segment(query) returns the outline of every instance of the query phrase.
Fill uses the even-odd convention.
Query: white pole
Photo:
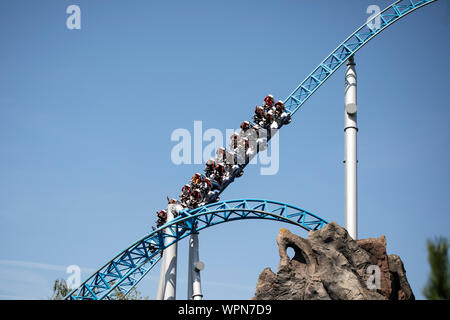
[[[346,228],[349,234],[353,239],[357,240],[357,130],[357,77],[355,69],[354,57],[352,56],[348,59],[345,80],[345,157],[345,220]]]
[[[176,296],[176,282],[177,260],[177,243],[174,243],[169,247],[164,250],[163,258],[164,260],[163,265],[164,269],[164,281],[165,285],[164,292],[164,300],[175,300]],[[167,222],[171,221],[175,218],[175,214],[177,213],[177,204],[169,204],[167,211]],[[173,239],[171,238],[165,238],[165,245],[169,244]],[[165,229],[167,233],[171,232],[167,229]]]
[[[163,252],[161,262],[160,277],[158,285],[156,300],[162,300],[164,299],[165,283],[165,261],[164,250]]]
[[[204,265],[203,262],[199,261],[199,246],[198,233],[193,233],[190,238],[189,255],[189,268],[188,299],[198,300],[202,300],[203,294],[202,296],[201,284],[200,271],[204,269]]]
[[[189,248],[188,267],[188,287],[187,298],[188,300],[192,300],[193,290],[193,282],[192,278],[194,261],[193,255],[194,257],[193,248],[193,234],[192,234],[189,241]]]

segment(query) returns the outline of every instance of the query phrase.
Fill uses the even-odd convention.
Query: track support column
[[[156,296],[156,300],[162,300],[164,299],[165,283],[165,262],[164,251],[163,251],[161,260],[160,272],[160,276],[158,284],[157,294]]]
[[[189,250],[189,259],[188,282],[188,300],[202,300],[203,294],[202,296],[201,284],[200,271],[204,269],[204,263],[199,260],[199,248],[198,233],[194,233],[190,235]]]
[[[345,212],[345,225],[348,232],[353,239],[357,239],[357,134],[358,130],[357,123],[357,77],[355,69],[355,64],[353,55],[348,59],[345,77],[345,126],[344,130],[345,136]]]
[[[163,250],[163,256],[161,260],[161,269],[157,295],[157,300],[176,300],[176,287],[177,265],[177,243],[175,243]],[[178,204],[169,201],[167,212],[167,222],[172,221],[176,216],[180,208]],[[170,237],[166,237],[164,241],[167,246],[173,239]],[[171,231],[167,228],[164,230],[164,234],[171,235]]]

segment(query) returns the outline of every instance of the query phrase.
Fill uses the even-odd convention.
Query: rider
[[[275,110],[275,114],[277,115],[281,115],[284,111],[285,110],[284,103],[280,100],[278,101],[274,104]]]
[[[211,181],[209,178],[205,177],[204,179],[203,177],[202,184],[202,190],[205,194],[211,190],[212,190],[212,186]]]
[[[248,163],[249,161],[249,139],[243,137],[241,145],[240,154],[245,159],[245,163]]]
[[[247,137],[250,133],[250,125],[249,121],[245,121],[241,123],[240,127],[240,131],[239,135],[242,139],[243,138]]]
[[[157,213],[158,218],[165,220],[167,219],[167,211],[163,209],[164,210],[161,210],[158,212]]]
[[[225,169],[223,164],[221,163],[217,163],[215,169],[214,174],[214,178],[219,185],[223,182],[225,174]]]
[[[190,208],[192,209],[197,207],[201,201],[202,197],[201,196],[201,191],[198,189],[194,189],[191,194],[190,201]]]
[[[230,148],[233,150],[237,149],[238,147],[240,137],[239,136],[237,133],[233,133],[230,137],[231,142],[230,143]]]
[[[225,148],[221,147],[219,147],[216,152],[217,157],[216,158],[216,163],[221,163],[225,166],[230,165],[234,165],[236,161],[234,152],[227,151]]]
[[[272,114],[273,118],[273,122],[271,126],[271,128],[273,128],[278,129],[280,126],[281,128],[282,122],[281,115],[283,114],[284,110],[284,104],[283,102],[279,100],[274,105],[274,109]]]
[[[264,117],[264,108],[260,106],[256,106],[255,111],[253,118],[254,122],[258,125],[262,127],[264,127],[265,118]]]
[[[201,190],[202,196],[204,202],[207,203],[211,202],[214,198],[215,193],[216,194],[213,190],[214,190],[218,189],[218,185],[216,184],[208,178],[204,178]]]
[[[200,173],[195,173],[192,178],[191,181],[191,186],[194,188],[196,188],[200,186],[202,181],[202,177]]]
[[[222,163],[226,161],[226,152],[225,148],[221,147],[218,147],[216,151],[216,163]]]
[[[185,184],[182,188],[182,194],[180,195],[185,196],[186,196],[190,194],[191,189],[189,184]]]
[[[205,175],[208,177],[210,177],[214,172],[215,165],[215,161],[213,159],[209,159],[206,163],[205,171]]]
[[[284,124],[289,124],[291,121],[291,117],[290,115],[286,110],[283,102],[280,100],[281,101],[277,101],[274,106],[275,108],[274,114],[276,123],[277,123],[277,128],[279,128]]]
[[[157,216],[158,218],[156,224],[158,228],[165,224],[167,220],[167,211],[165,210],[159,210],[161,211],[157,212]]]
[[[265,112],[267,112],[271,110],[273,106],[274,102],[274,98],[273,95],[269,94],[264,99],[264,103],[263,108]]]
[[[189,184],[185,184],[182,188],[180,196],[180,202],[184,207],[187,201],[188,201],[190,196],[191,188]]]

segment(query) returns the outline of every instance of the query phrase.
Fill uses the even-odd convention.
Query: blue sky
[[[259,1],[66,1],[59,0],[35,1],[0,1],[0,276],[0,299],[44,299],[51,295],[51,285],[56,278],[67,277],[65,267],[75,264],[83,268],[83,279],[123,249],[149,232],[155,221],[155,211],[166,207],[166,195],[177,197],[181,187],[202,165],[175,165],[169,156],[175,143],[169,139],[175,129],[184,128],[192,132],[195,120],[202,120],[203,128],[232,129],[251,116],[255,105],[269,92],[282,100],[343,40],[368,18],[367,7],[373,3],[385,8],[391,1],[303,1],[295,0]],[[450,178],[450,154],[449,63],[450,3],[439,1],[402,19],[368,44],[356,56],[358,81],[359,238],[386,236],[388,253],[396,253],[402,258],[414,293],[419,299],[429,271],[425,245],[426,239],[441,235],[449,238]],[[301,108],[290,125],[280,132],[280,171],[273,176],[261,175],[258,165],[249,166],[244,175],[223,193],[222,199],[249,198],[271,199],[296,205],[331,221],[344,225],[344,114],[344,71],[343,67]],[[306,232],[286,225],[263,221],[240,221],[205,230],[200,236],[200,257],[207,265],[202,274],[204,299],[250,299],[253,295],[259,273],[266,267],[276,270],[279,261],[276,237],[281,226],[306,238]],[[179,244],[178,297],[186,298],[187,268],[187,240]],[[155,298],[159,270],[157,266],[137,287],[143,294]],[[81,30],[68,30],[66,9],[71,3],[81,7]]]

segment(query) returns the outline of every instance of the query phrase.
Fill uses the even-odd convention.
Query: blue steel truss
[[[293,116],[300,108],[317,90],[341,65],[373,38],[401,18],[418,9],[437,0],[398,0],[373,17],[371,21],[367,22],[360,27],[347,38],[310,73],[303,81],[284,101],[286,110]],[[234,180],[234,176],[220,188],[220,195]],[[372,21],[379,18],[380,23],[379,28],[369,27]],[[240,167],[241,172],[246,167],[246,163]]]
[[[418,9],[437,0],[399,0],[389,6],[373,18],[379,17],[380,21],[380,28],[370,28],[367,22],[360,27],[345,40],[310,73],[303,81],[284,101],[286,109],[293,115],[314,93],[350,56],[354,54],[373,38],[401,18]]]
[[[96,300],[108,299],[113,292],[120,292],[126,295],[160,260],[162,251],[169,246],[203,229],[224,223],[239,220],[260,219],[290,223],[308,231],[317,230],[323,227],[327,221],[309,212],[294,206],[279,202],[254,199],[242,199],[218,202],[194,209],[181,211],[177,218],[150,233],[124,250],[89,277],[80,287],[70,292],[66,298],[71,300],[86,299]]]
[[[160,259],[160,255],[163,249],[195,232],[214,225],[235,220],[248,219],[262,219],[286,222],[297,225],[307,230],[316,230],[321,228],[327,221],[301,209],[281,203],[262,200],[234,200],[209,204],[205,206],[188,211],[183,211],[177,219],[161,227],[127,248],[92,275],[78,288],[69,293],[66,299],[108,299],[110,294],[116,290],[125,294],[139,282]],[[308,76],[284,101],[286,109],[292,116],[344,62],[378,34],[401,18],[418,9],[437,0],[399,0],[389,6],[372,19],[379,17],[381,22],[380,27],[376,29],[370,28],[366,22],[343,42],[328,56]],[[164,246],[165,238],[170,238],[168,245]],[[274,209],[270,209],[271,205],[279,206]],[[151,252],[151,247],[157,250]],[[164,233],[163,229],[170,232]]]

